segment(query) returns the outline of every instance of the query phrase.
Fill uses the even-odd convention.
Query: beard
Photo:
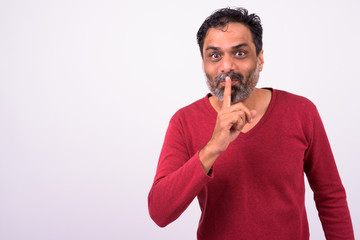
[[[260,71],[259,65],[258,63],[253,71],[249,72],[246,78],[240,73],[235,72],[231,71],[227,73],[223,73],[215,77],[213,81],[208,74],[206,74],[207,82],[208,87],[212,95],[221,101],[223,101],[224,93],[225,86],[221,86],[220,84],[225,81],[225,77],[229,76],[232,81],[238,82],[239,83],[231,86],[231,102],[234,103],[246,100],[251,94],[255,88],[257,84],[259,79],[259,75]]]

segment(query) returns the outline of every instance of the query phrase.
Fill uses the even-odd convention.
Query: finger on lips
[[[231,105],[231,81],[230,77],[227,76],[225,79],[225,86],[223,100],[223,108],[229,108]]]
[[[234,112],[240,112],[240,114],[237,121],[235,121],[237,126],[234,126],[237,128],[247,123],[251,123],[253,119],[253,115],[255,115],[242,103],[237,103],[233,105],[231,105],[231,80],[229,76],[228,75],[225,79],[225,86],[223,98],[223,102],[222,111],[224,114]]]

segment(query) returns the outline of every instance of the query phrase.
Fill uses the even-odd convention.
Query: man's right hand
[[[222,106],[218,114],[218,115],[214,131],[212,137],[205,147],[199,152],[199,157],[203,167],[206,173],[208,173],[217,158],[220,154],[226,150],[230,143],[236,139],[245,125],[252,122],[253,117],[256,115],[256,111],[251,111],[241,102],[231,105],[231,81],[230,77],[226,77],[225,84],[224,96]]]

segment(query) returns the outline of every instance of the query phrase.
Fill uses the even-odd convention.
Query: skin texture
[[[223,28],[210,28],[207,33],[205,38],[203,50],[203,69],[207,77],[209,87],[214,82],[217,76],[226,73],[235,72],[243,75],[245,84],[249,82],[251,92],[247,98],[238,102],[232,102],[232,92],[234,95],[235,88],[240,88],[240,82],[236,79],[231,79],[227,77],[216,87],[223,89],[223,99],[212,96],[209,100],[211,104],[218,113],[216,124],[213,133],[212,137],[209,141],[199,153],[199,157],[205,172],[208,173],[219,155],[226,150],[230,143],[236,139],[241,132],[246,132],[256,125],[265,112],[270,102],[271,94],[269,90],[254,88],[259,78],[257,73],[257,77],[253,77],[256,73],[261,71],[264,63],[262,50],[257,57],[255,48],[250,30],[244,25],[240,23],[230,23]]]

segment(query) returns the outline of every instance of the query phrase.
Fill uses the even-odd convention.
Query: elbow
[[[167,226],[171,222],[170,218],[166,215],[166,212],[164,208],[160,206],[162,204],[154,204],[154,202],[151,198],[151,194],[150,192],[148,199],[148,206],[149,214],[151,218],[159,227],[163,228]]]
[[[160,227],[163,228],[167,226],[170,222],[166,220],[163,216],[161,216],[158,214],[154,214],[150,211],[149,211],[151,219]]]

